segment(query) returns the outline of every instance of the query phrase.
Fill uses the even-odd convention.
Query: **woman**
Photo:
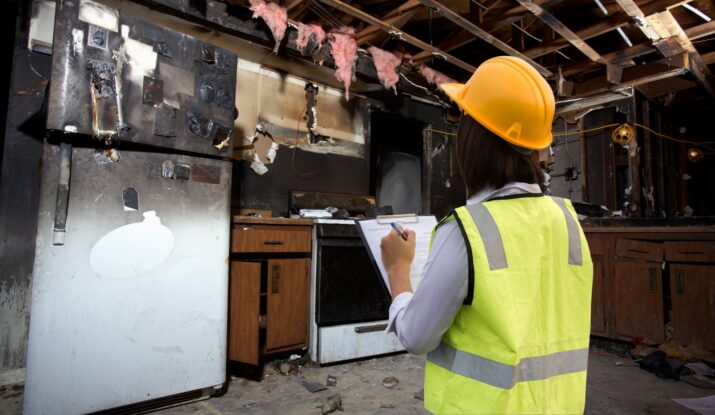
[[[497,57],[484,62],[466,84],[442,84],[444,90],[463,111],[456,140],[459,165],[469,193],[467,205],[456,209],[438,225],[433,236],[431,252],[418,289],[413,294],[408,272],[414,255],[415,234],[408,229],[406,242],[394,230],[382,240],[382,258],[389,275],[393,302],[390,309],[389,330],[393,330],[408,351],[419,354],[428,353],[425,374],[425,408],[434,413],[582,413],[584,409],[589,338],[592,265],[587,244],[570,201],[544,195],[539,188],[544,178],[538,162],[538,150],[550,146],[554,106],[553,93],[543,78],[527,63],[514,57]]]

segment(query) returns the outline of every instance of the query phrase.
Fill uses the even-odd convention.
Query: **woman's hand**
[[[392,297],[393,299],[403,292],[411,292],[412,288],[410,282],[410,267],[415,254],[415,240],[416,236],[413,230],[406,229],[404,232],[407,237],[406,241],[393,230],[386,236],[382,238],[381,245],[382,261],[388,273]]]

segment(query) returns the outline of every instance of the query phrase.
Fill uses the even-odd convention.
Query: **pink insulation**
[[[329,38],[331,49],[331,53],[335,62],[336,68],[336,79],[344,84],[346,100],[349,100],[349,88],[352,80],[355,62],[357,58],[357,47],[355,39],[355,29],[350,27],[343,27],[338,30],[331,30],[329,34]]]
[[[253,19],[260,17],[265,21],[272,33],[276,43],[274,49],[276,53],[285,34],[287,27],[287,10],[275,3],[270,2],[266,2],[263,0],[249,0],[250,4],[250,10],[253,11]]]
[[[299,23],[298,32],[296,43],[297,48],[303,53],[305,53],[306,49],[311,41],[316,45],[316,51],[320,50],[325,39],[326,35],[321,26],[313,23],[307,24]]]
[[[402,58],[390,52],[374,47],[369,47],[368,52],[372,55],[378,78],[383,86],[387,89],[392,89],[396,92],[396,86],[399,80],[399,75],[397,69],[401,63]]]
[[[434,85],[441,89],[439,85],[443,83],[453,83],[458,82],[444,74],[429,67],[423,64],[419,69],[419,73],[426,79],[429,84]]]

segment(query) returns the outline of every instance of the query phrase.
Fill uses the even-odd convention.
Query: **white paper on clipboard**
[[[392,230],[391,223],[398,222],[403,228],[413,230],[416,235],[416,245],[415,256],[410,269],[410,280],[413,291],[417,289],[420,281],[423,269],[429,254],[429,247],[433,229],[437,224],[437,219],[433,216],[401,215],[391,215],[389,216],[380,216],[376,219],[372,219],[356,221],[358,228],[372,260],[380,272],[386,287],[390,292],[389,278],[382,260],[380,247],[381,239]]]

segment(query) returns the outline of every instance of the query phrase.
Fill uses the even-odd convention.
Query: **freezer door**
[[[225,380],[226,344],[231,162],[167,154],[120,152],[118,162],[109,162],[105,155],[89,148],[72,148],[69,163],[69,182],[64,238],[56,238],[57,215],[62,216],[64,189],[57,187],[62,164],[59,147],[46,144],[34,274],[24,410],[26,414],[78,414],[102,410],[222,384]]]
[[[48,129],[91,136],[101,140],[117,140],[140,143],[210,155],[231,157],[231,132],[235,115],[236,56],[232,53],[171,30],[158,26],[90,0],[59,2],[55,28],[52,74],[48,112]]]

